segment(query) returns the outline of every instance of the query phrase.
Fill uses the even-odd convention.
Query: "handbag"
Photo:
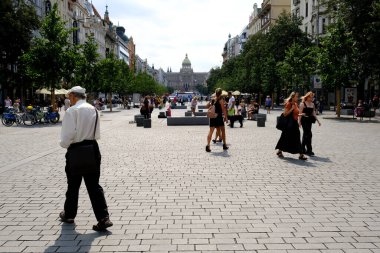
[[[284,116],[284,113],[282,113],[278,119],[277,122],[276,127],[278,130],[285,131],[289,126],[292,122],[291,123],[291,118],[289,117],[290,113],[288,116]]]
[[[100,154],[98,145],[95,139],[95,136],[98,118],[98,113],[95,108],[96,114],[96,118],[94,130],[94,140],[85,140],[81,142],[72,144],[69,146],[66,156],[69,171],[71,175],[81,175],[88,174],[96,172],[100,169]]]
[[[207,113],[207,117],[210,118],[215,118],[219,115],[215,112],[215,105],[213,105],[209,107]]]

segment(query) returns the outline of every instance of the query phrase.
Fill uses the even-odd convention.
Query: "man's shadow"
[[[97,238],[113,234],[107,230],[103,232],[94,232],[87,234],[83,234],[79,233],[75,230],[76,226],[75,224],[62,223],[61,228],[61,232],[59,237],[54,244],[49,246],[44,252],[55,252],[61,247],[71,247],[73,252],[81,251],[90,252],[93,241]]]

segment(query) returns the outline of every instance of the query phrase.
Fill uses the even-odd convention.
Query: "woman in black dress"
[[[222,89],[218,88],[215,93],[215,98],[214,103],[210,102],[208,103],[208,107],[212,106],[213,104],[215,107],[215,113],[217,113],[217,117],[215,118],[210,118],[210,124],[209,122],[210,128],[209,133],[207,139],[206,152],[211,152],[210,145],[210,144],[214,130],[219,128],[221,131],[223,143],[223,150],[227,150],[228,148],[226,144],[226,139],[224,122],[228,121],[227,117],[227,113],[224,104],[224,100],[221,95],[222,95]]]
[[[312,150],[312,124],[316,122],[317,121],[320,127],[320,125],[321,125],[316,115],[315,111],[315,106],[313,102],[313,99],[314,95],[312,92],[308,92],[303,98],[302,96],[302,101],[300,105],[300,110],[302,115],[301,118],[301,123],[303,130],[303,134],[301,146],[303,153],[313,157],[314,153]]]
[[[282,152],[287,152],[293,154],[299,154],[299,160],[308,160],[303,154],[301,146],[300,137],[300,129],[299,131],[300,124],[298,121],[300,115],[297,103],[298,103],[298,93],[292,92],[286,102],[283,114],[288,118],[288,127],[284,130],[283,130],[280,138],[275,148],[278,149],[277,156],[281,158],[284,157]]]

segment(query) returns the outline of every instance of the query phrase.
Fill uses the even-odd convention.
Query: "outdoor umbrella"
[[[232,94],[232,95],[237,96],[239,96],[241,93],[238,91],[234,91]]]
[[[34,93],[39,94],[45,94],[49,95],[52,93],[50,91],[45,88],[40,89],[36,90],[36,92]]]

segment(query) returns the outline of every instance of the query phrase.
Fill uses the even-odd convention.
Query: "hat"
[[[72,87],[72,88],[68,90],[67,95],[69,95],[71,93],[84,94],[85,96],[86,89],[80,86],[76,86]]]

